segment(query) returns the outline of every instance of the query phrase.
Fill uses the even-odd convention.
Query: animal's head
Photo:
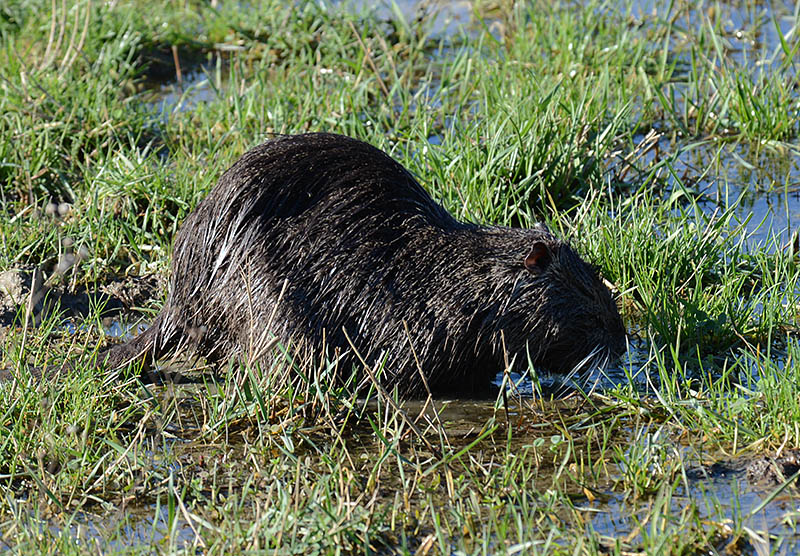
[[[602,365],[620,356],[626,350],[625,329],[612,294],[595,269],[581,258],[568,244],[556,238],[542,224],[535,229],[527,254],[521,257],[514,290],[504,320],[508,325],[508,314],[518,321],[511,327],[517,357],[529,354],[533,363],[552,371],[566,373],[592,365]]]

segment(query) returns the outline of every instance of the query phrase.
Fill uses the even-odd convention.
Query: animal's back
[[[202,354],[211,359],[258,355],[272,334],[317,348],[324,347],[348,352],[350,340],[369,361],[375,349],[398,351],[404,342],[403,319],[428,319],[432,333],[437,317],[418,296],[427,295],[434,284],[431,267],[442,266],[443,236],[467,232],[476,227],[459,222],[433,200],[404,168],[385,153],[362,142],[336,135],[313,134],[275,139],[249,151],[223,175],[218,184],[187,219],[176,238],[163,333],[165,338],[193,338]],[[343,361],[342,367],[358,362],[352,352]],[[402,360],[413,355],[407,346]],[[416,331],[420,321],[410,323]]]

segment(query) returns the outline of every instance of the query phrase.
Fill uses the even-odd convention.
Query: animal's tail
[[[110,370],[118,370],[132,363],[141,363],[142,374],[148,372],[156,360],[174,348],[176,344],[176,335],[170,332],[165,324],[165,318],[163,312],[158,315],[149,328],[126,343],[115,346],[106,351],[99,354],[97,360],[98,366]]]
[[[142,375],[147,373],[152,367],[154,361],[173,349],[177,344],[177,332],[170,327],[165,326],[163,313],[157,316],[153,323],[148,329],[124,344],[115,346],[99,354],[97,358],[97,368],[115,372],[130,364],[140,362]],[[72,372],[75,367],[75,361],[66,361],[61,364],[41,367],[28,366],[25,372],[40,380],[53,380],[68,373]],[[0,384],[19,379],[19,372],[12,369],[0,369]]]

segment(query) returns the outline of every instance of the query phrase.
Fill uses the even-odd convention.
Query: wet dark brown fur
[[[423,393],[419,367],[434,392],[472,392],[486,387],[507,361],[515,360],[517,370],[532,364],[557,372],[570,372],[588,358],[595,362],[619,356],[625,349],[624,329],[613,298],[594,270],[567,245],[540,226],[530,229],[483,226],[457,221],[428,195],[406,169],[380,150],[354,139],[326,133],[280,137],[252,149],[230,168],[186,220],[176,237],[167,303],[149,330],[134,340],[107,353],[107,365],[120,366],[136,358],[154,359],[185,344],[212,362],[263,356],[272,335],[341,357],[338,372],[348,375],[357,361],[349,341],[370,365],[386,362],[382,383],[410,395]]]

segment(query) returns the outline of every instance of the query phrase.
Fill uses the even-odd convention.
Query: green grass
[[[567,399],[505,397],[478,402],[436,400],[433,407],[387,400],[381,392],[357,399],[346,386],[327,384],[330,362],[299,359],[288,346],[268,365],[199,372],[200,384],[179,386],[143,384],[133,377],[97,377],[91,367],[97,350],[109,344],[99,325],[105,316],[99,302],[67,332],[62,315],[50,312],[38,323],[20,306],[13,325],[0,331],[0,368],[12,369],[19,379],[0,385],[0,546],[24,553],[176,553],[515,553],[550,554],[752,552],[797,548],[797,514],[770,503],[763,521],[750,491],[730,494],[693,477],[716,460],[741,470],[749,459],[799,449],[798,260],[781,234],[765,235],[747,215],[749,203],[766,192],[783,200],[786,215],[797,184],[796,36],[741,53],[729,10],[760,14],[760,4],[678,3],[641,15],[627,2],[476,2],[469,25],[453,35],[436,34],[429,18],[388,17],[305,1],[293,6],[270,0],[242,9],[239,3],[175,2],[56,2],[12,0],[0,9],[0,270],[41,267],[53,293],[95,292],[109,281],[168,274],[174,232],[221,175],[245,150],[279,132],[330,131],[352,135],[385,149],[414,172],[435,198],[461,219],[490,224],[529,226],[540,219],[572,243],[616,286],[635,354],[615,371],[628,378],[589,394],[574,389]],[[194,71],[200,76],[175,106],[162,106],[152,88],[176,77],[176,55],[183,80]],[[29,368],[67,360],[78,361],[74,370],[56,384],[30,376]],[[794,17],[775,8],[774,21],[748,17],[741,31],[750,39]],[[151,319],[164,294],[154,291],[126,320]],[[797,502],[797,485],[787,485],[780,495]],[[84,254],[55,273],[70,252]],[[761,498],[772,496],[781,485],[767,485]]]

